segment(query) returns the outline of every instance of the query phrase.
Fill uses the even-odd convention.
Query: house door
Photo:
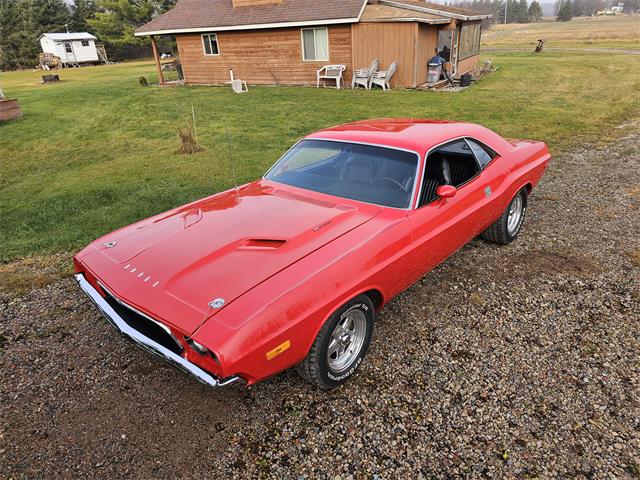
[[[64,46],[66,55],[66,63],[71,63],[76,65],[77,61],[73,47],[71,42],[64,42]]]
[[[438,55],[446,60],[447,64],[447,69],[451,75],[456,75],[458,52],[457,44],[458,34],[457,29],[442,29],[438,31]]]

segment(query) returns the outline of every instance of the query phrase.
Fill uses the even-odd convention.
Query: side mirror
[[[457,191],[457,188],[451,185],[442,185],[436,188],[436,195],[437,195],[442,198],[449,198],[454,197]]]

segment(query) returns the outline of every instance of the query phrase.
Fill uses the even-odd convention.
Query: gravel
[[[633,134],[601,148],[588,147],[556,158],[529,203],[524,229],[516,242],[503,248],[475,240],[392,302],[379,314],[372,347],[357,377],[337,391],[321,392],[289,371],[249,389],[239,386],[212,392],[124,340],[101,318],[68,277],[21,293],[0,293],[0,471],[5,478],[268,478],[315,479],[496,477],[521,478],[640,478],[640,184],[640,134]]]

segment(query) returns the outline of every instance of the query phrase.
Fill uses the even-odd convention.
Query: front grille
[[[128,325],[135,330],[166,348],[170,351],[178,355],[182,354],[183,349],[174,336],[165,330],[162,326],[139,313],[130,307],[126,306],[110,294],[104,287],[103,290],[106,294],[105,300]]]

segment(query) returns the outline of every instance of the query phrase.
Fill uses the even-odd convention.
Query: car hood
[[[348,203],[333,203],[314,194],[264,182],[256,182],[236,190],[231,190],[110,234],[92,244],[92,251],[79,255],[80,261],[114,294],[129,304],[192,334],[199,325],[249,290],[329,242],[373,218],[380,208],[372,205]]]

